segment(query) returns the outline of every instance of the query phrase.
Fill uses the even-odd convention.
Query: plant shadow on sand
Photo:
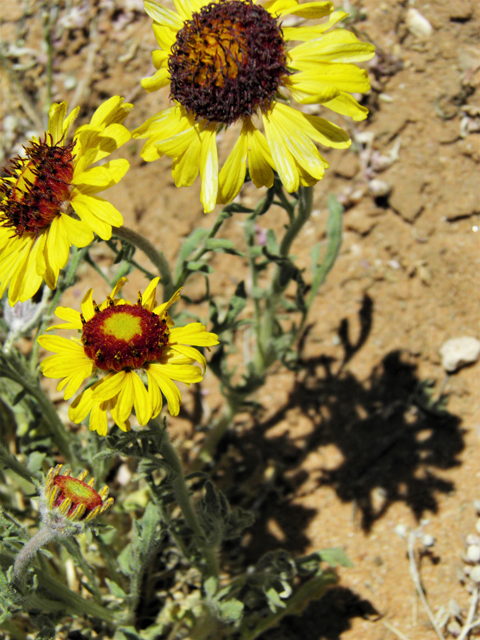
[[[359,315],[361,330],[356,344],[350,342],[348,320],[342,320],[338,331],[344,350],[343,362],[323,356],[308,358],[303,357],[305,339],[301,342],[294,384],[287,401],[274,415],[263,421],[257,417],[252,427],[240,433],[230,432],[221,443],[222,458],[213,471],[215,481],[227,489],[230,502],[253,510],[256,520],[242,544],[242,558],[232,559],[234,564],[252,565],[264,552],[282,548],[296,555],[307,552],[311,543],[306,532],[317,511],[290,501],[300,494],[308,478],[309,494],[319,487],[331,487],[343,503],[351,503],[359,519],[361,529],[368,534],[376,521],[386,514],[392,504],[402,502],[410,508],[417,520],[438,510],[437,494],[448,494],[454,490],[454,483],[442,477],[441,472],[460,465],[459,455],[465,445],[460,419],[445,408],[444,398],[433,398],[431,383],[419,379],[416,368],[398,349],[387,353],[373,369],[367,381],[359,381],[346,367],[349,360],[362,348],[368,337],[372,323],[373,301],[366,295]],[[319,640],[318,633],[326,619],[329,623],[321,638],[334,640],[350,626],[348,620],[354,617],[375,615],[374,607],[349,589],[334,586],[321,601],[311,604],[301,617],[303,640]],[[309,435],[300,439],[293,428],[275,437],[268,432],[288,416],[291,410],[299,411],[312,423]],[[332,445],[339,449],[341,462],[335,467],[304,470],[304,463],[310,453]],[[288,637],[286,625],[296,638],[296,622],[281,624]],[[224,551],[227,558],[232,550],[227,542]],[[276,536],[271,529],[272,520],[276,526]]]

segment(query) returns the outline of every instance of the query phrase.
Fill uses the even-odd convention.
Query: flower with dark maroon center
[[[145,11],[154,20],[153,29],[159,48],[152,53],[155,75],[142,79],[142,86],[150,93],[169,86],[172,105],[153,115],[132,133],[133,138],[146,139],[141,155],[148,163],[166,155],[173,159],[172,173],[176,186],[190,186],[200,173],[201,183],[200,199],[207,214],[218,204],[228,204],[239,194],[247,175],[256,187],[272,187],[276,171],[287,192],[294,193],[301,187],[312,186],[323,177],[329,163],[320,155],[317,145],[346,149],[351,144],[348,134],[335,124],[295,104],[320,105],[356,120],[365,119],[369,111],[352,96],[369,90],[368,73],[354,64],[374,56],[374,45],[360,42],[350,30],[334,28],[347,14],[342,10],[334,11],[333,3],[326,0],[301,2],[297,0],[175,0],[175,11],[163,5],[162,0],[145,0]],[[224,164],[220,166],[216,134],[237,122],[240,126],[227,134],[234,143]]]
[[[139,368],[160,358],[168,342],[168,329],[166,320],[139,305],[120,305],[116,306],[112,303],[109,307],[96,313],[93,318],[83,324],[82,335],[82,341],[86,355],[92,360],[99,369],[106,371],[116,371]]]
[[[257,108],[267,110],[271,105],[283,76],[287,75],[285,44],[279,24],[264,8],[249,1],[237,0],[222,0],[205,6],[189,20],[177,34],[168,63],[171,80],[170,96],[184,106],[195,118],[229,125],[241,117],[252,115]]]

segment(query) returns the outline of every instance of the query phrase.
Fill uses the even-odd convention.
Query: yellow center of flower
[[[140,318],[127,313],[118,313],[105,319],[103,328],[104,334],[113,336],[119,340],[129,341],[133,338],[142,334],[141,323]]]
[[[20,237],[26,232],[38,234],[52,223],[55,217],[59,215],[69,200],[73,175],[73,143],[65,146],[59,144],[53,145],[46,135],[42,141],[33,142],[25,150],[25,157],[13,159],[5,170],[7,177],[0,184],[0,225],[14,229],[14,234]]]
[[[272,103],[283,76],[287,75],[285,45],[281,29],[269,12],[249,0],[222,0],[205,5],[188,20],[177,34],[168,63],[171,80],[171,98],[179,102],[198,119],[229,125],[239,118],[252,115],[257,108],[267,110]]]
[[[92,319],[84,323],[82,333],[82,341],[85,353],[94,363],[96,367],[105,371],[120,371],[141,368],[150,362],[158,360],[168,344],[168,327],[165,319],[144,308],[139,304],[135,305],[125,304],[114,306],[113,300],[110,306],[101,311],[97,311]]]

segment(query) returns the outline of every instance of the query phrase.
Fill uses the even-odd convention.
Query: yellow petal
[[[93,290],[89,289],[82,300],[81,307],[82,314],[84,318],[87,322],[94,317],[95,313],[92,296]]]
[[[180,392],[176,386],[167,376],[162,373],[162,365],[158,364],[152,364],[148,366],[149,380],[152,380],[152,384],[157,384],[167,400],[169,412],[173,416],[178,415],[181,402],[181,396]]]
[[[161,278],[157,277],[152,280],[144,292],[141,297],[142,302],[142,306],[150,311],[152,311],[155,306],[156,302],[155,297],[156,288]]]
[[[242,130],[234,147],[229,155],[220,172],[219,177],[219,183],[217,199],[217,203],[221,204],[225,204],[232,201],[238,194],[244,183],[246,173],[247,155],[247,136],[244,132],[242,126]]]
[[[285,41],[292,41],[296,40],[300,41],[314,39],[321,37],[324,33],[324,32],[349,15],[341,9],[330,14],[328,22],[321,24],[308,26],[290,27],[282,27],[282,31]]]
[[[96,401],[104,402],[111,399],[121,392],[127,375],[126,371],[121,371],[119,372],[111,373],[101,380],[100,383],[93,392],[93,399]],[[132,407],[133,405],[133,397],[132,399]]]
[[[183,22],[180,16],[172,11],[151,0],[144,0],[144,7],[147,14],[156,22],[163,26],[166,26],[176,31],[180,30],[183,26]]]
[[[68,238],[70,243],[79,248],[85,247],[92,242],[94,238],[94,234],[89,226],[82,222],[73,218],[69,215],[61,213],[60,216],[62,226]]]
[[[148,387],[148,391],[150,398],[150,402],[152,410],[152,418],[155,418],[160,412],[162,408],[163,404],[162,394],[154,376],[150,373],[150,365],[147,369]]]
[[[130,378],[132,382],[135,411],[139,425],[146,425],[152,417],[152,407],[151,398],[147,392],[144,384],[135,372],[130,372]]]
[[[167,353],[162,354],[161,363],[165,361],[171,364],[181,364],[182,358],[185,363],[199,362],[204,370],[206,369],[206,358],[194,347],[181,344],[171,344]],[[173,352],[174,357],[171,356]]]
[[[206,327],[201,323],[191,323],[183,327],[176,327],[171,330],[170,335],[170,342],[177,342],[197,346],[213,346],[219,344],[218,335],[206,331]]]
[[[200,382],[203,378],[202,370],[199,367],[190,365],[182,365],[162,364],[162,373],[170,378],[170,379],[182,382],[188,385]]]
[[[216,125],[213,124],[208,126],[201,134],[202,139],[202,143],[200,165],[200,173],[202,182],[200,198],[204,208],[205,213],[211,212],[214,208],[216,203],[218,190],[218,156],[216,142]]]
[[[87,389],[73,400],[70,406],[68,414],[70,419],[73,422],[77,424],[81,423],[91,411],[93,405],[92,394],[92,390],[94,389],[95,385],[88,389]]]
[[[168,55],[172,46],[175,43],[176,39],[177,30],[169,27],[164,27],[157,23],[152,24],[154,35],[159,45],[164,51]],[[155,65],[155,59],[154,62]]]
[[[146,78],[142,78],[141,83],[142,87],[148,92],[153,92],[158,90],[164,87],[169,85],[171,81],[170,73],[168,68],[159,68],[153,76]]]
[[[76,191],[72,198],[71,203],[75,211],[84,222],[89,225],[93,232],[100,236],[104,240],[109,240],[111,236],[111,226],[122,226],[123,222],[123,218],[119,211],[111,204],[102,198],[94,195],[85,195]]]
[[[92,403],[91,412],[90,411],[89,430],[91,431],[95,431],[101,436],[106,436],[108,431],[107,412],[102,403]]]
[[[52,137],[52,145],[56,145],[62,138],[63,134],[63,124],[67,111],[67,104],[64,100],[62,103],[53,103],[49,110],[48,132]]]
[[[170,299],[170,300],[157,307],[153,310],[154,313],[158,315],[162,315],[165,313],[167,309],[175,303],[181,298],[181,294],[182,288],[179,288],[173,295]]]
[[[340,92],[336,97],[329,101],[324,102],[323,105],[331,110],[343,115],[351,117],[355,121],[360,121],[366,119],[368,115],[368,109],[357,102],[349,93],[344,92]]]
[[[267,141],[262,133],[256,129],[249,119],[246,119],[244,123],[247,136],[247,149],[249,173],[253,183],[258,188],[265,186],[269,188],[273,185],[274,175],[272,169],[274,164]]]

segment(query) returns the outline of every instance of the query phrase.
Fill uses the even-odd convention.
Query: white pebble
[[[462,629],[460,624],[455,620],[453,620],[448,624],[447,629],[447,631],[454,637],[458,637],[460,634]]]
[[[424,534],[422,537],[422,541],[425,547],[431,547],[435,544],[435,540],[433,536],[429,534]]]
[[[401,524],[400,524],[396,526],[394,530],[397,535],[402,538],[406,538],[407,532],[405,525]]]
[[[472,545],[480,545],[480,538],[478,535],[474,534],[468,534],[466,538],[466,542],[467,546]]]
[[[467,557],[469,561],[474,562],[478,562],[480,559],[480,546],[475,544],[471,545],[467,548]]]
[[[72,75],[67,75],[64,80],[64,88],[67,90],[71,90],[75,88],[77,84],[77,82],[76,78]]]
[[[477,565],[472,569],[470,573],[470,577],[474,582],[479,583],[480,583],[480,565]]]
[[[447,372],[453,372],[465,365],[475,363],[480,356],[480,341],[472,337],[466,336],[447,340],[441,347],[439,352],[442,359],[442,365]]]
[[[372,179],[368,182],[368,188],[369,194],[373,197],[383,197],[387,196],[391,193],[392,187],[388,182],[376,178]]]
[[[477,513],[480,513],[480,500],[476,499],[473,502],[474,509],[475,509]]]
[[[424,40],[430,37],[433,31],[432,25],[417,9],[410,7],[406,13],[406,24],[409,31],[417,38],[421,40]]]

